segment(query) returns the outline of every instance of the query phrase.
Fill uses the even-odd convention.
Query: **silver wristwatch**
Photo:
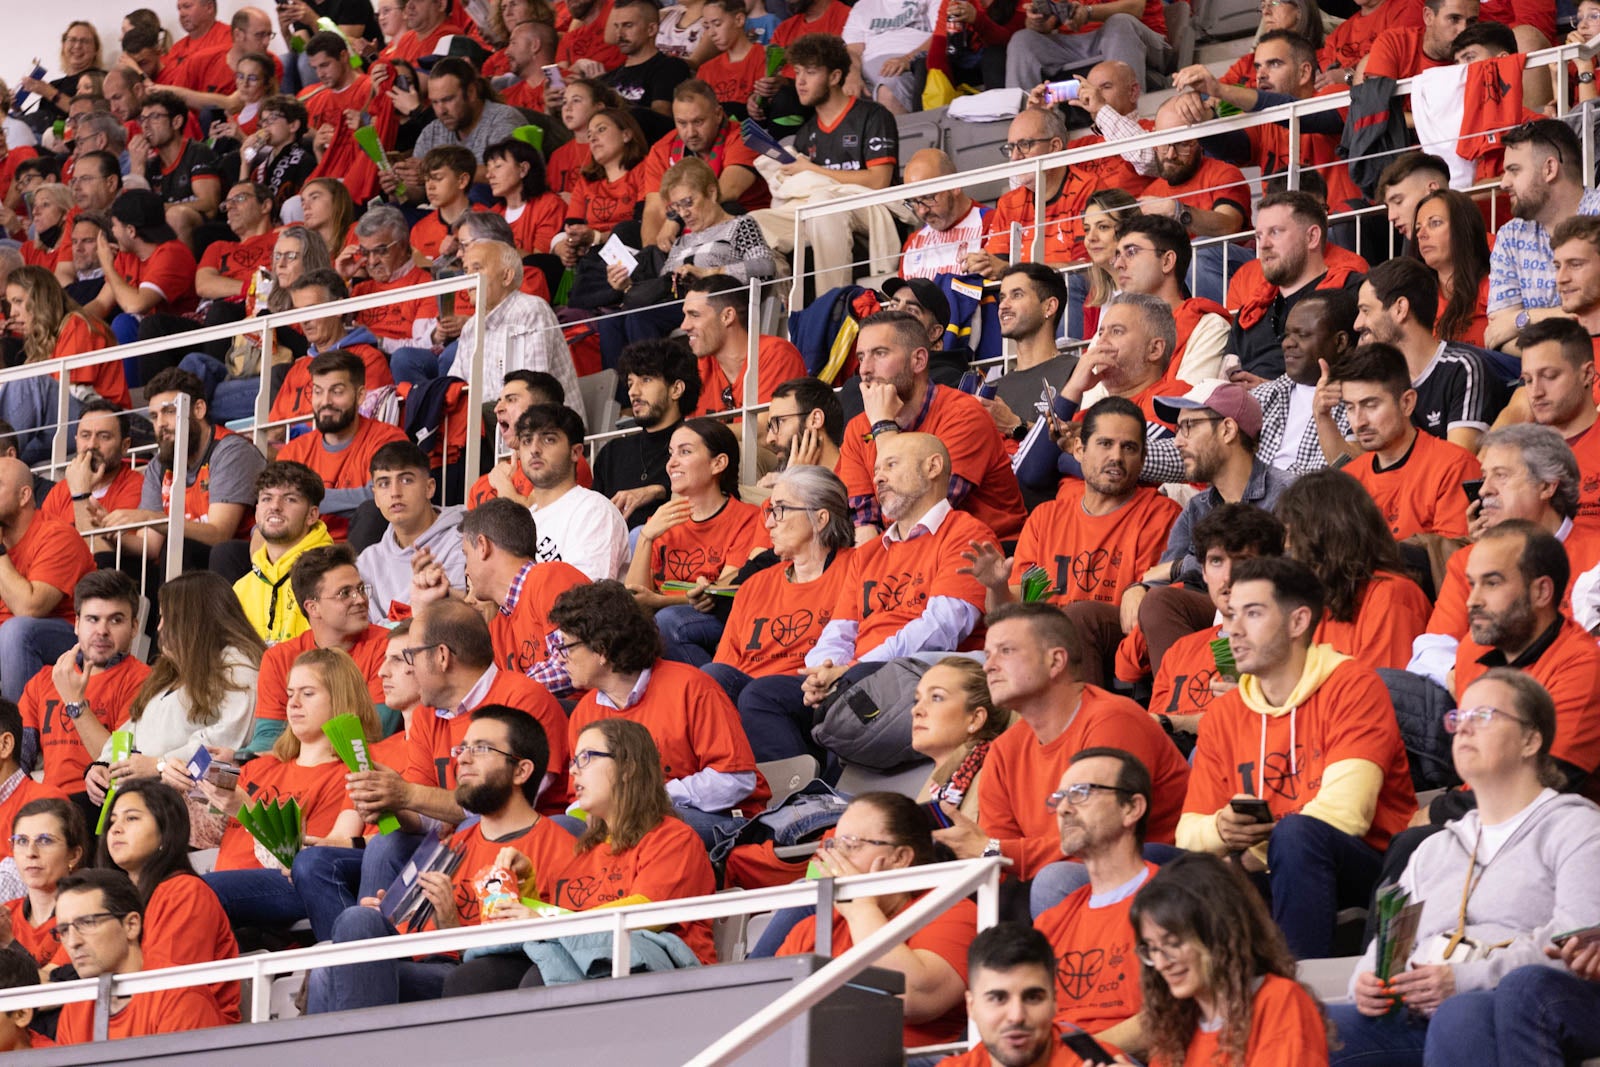
[[[984,858],[995,857],[1002,855],[1000,840],[992,837],[987,840],[986,846],[981,854]]]

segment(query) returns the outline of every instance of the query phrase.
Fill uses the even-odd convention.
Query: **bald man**
[[[0,695],[17,702],[27,681],[47,663],[53,663],[76,643],[73,606],[69,594],[84,575],[95,569],[91,553],[74,526],[38,515],[31,471],[22,461],[10,456],[0,459]]]
[[[984,222],[989,209],[979,206],[960,188],[906,198],[908,203],[923,225],[905,240],[899,277],[934,279],[943,274],[961,273],[967,253],[981,249]],[[915,153],[903,169],[903,183],[907,184],[955,174],[957,170],[949,156],[939,148],[925,148]]]
[[[770,676],[749,682],[736,701],[758,762],[808,753],[827,758],[809,735],[815,711],[889,660],[909,656],[939,655],[965,646],[977,636],[986,594],[984,587],[962,569],[968,564],[961,554],[975,544],[999,545],[998,537],[981,521],[951,507],[947,499],[951,468],[951,456],[940,438],[922,433],[887,434],[878,442],[873,486],[888,529],[855,548],[829,621],[806,658],[802,676]],[[830,604],[807,605],[814,613],[829,610]]]
[[[1070,140],[1068,147],[1080,147],[1102,142],[1123,140],[1154,129],[1154,121],[1137,117],[1137,106],[1141,89],[1134,71],[1128,64],[1115,60],[1106,60],[1094,66],[1080,81],[1080,94],[1075,106],[1089,113],[1097,132]],[[1079,164],[1080,169],[1093,176],[1098,188],[1120,188],[1137,197],[1161,172],[1154,150],[1146,148]],[[1029,95],[1029,107],[1052,107],[1045,100],[1045,83],[1036,87]]]
[[[241,59],[248,54],[269,54],[274,34],[274,22],[265,11],[255,7],[242,7],[233,15],[227,28],[228,48],[198,52],[178,60],[169,55],[157,80],[181,97],[191,110],[226,107],[236,88],[235,74]]]

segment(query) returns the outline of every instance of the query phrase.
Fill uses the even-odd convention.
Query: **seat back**
[[[925,760],[889,774],[850,764],[845,764],[836,788],[840,794],[852,797],[868,792],[885,791],[898,793],[915,798],[931,773],[932,760]]]
[[[615,369],[606,369],[581,377],[578,382],[585,412],[588,433],[592,435],[609,432],[616,428],[618,409],[615,394],[618,377]]]
[[[962,121],[944,123],[945,149],[959,173],[1005,162],[999,148],[1007,141],[1010,120],[986,122]],[[1008,184],[1004,179],[972,184],[966,188],[967,194],[975,200],[991,203],[1007,190]]]

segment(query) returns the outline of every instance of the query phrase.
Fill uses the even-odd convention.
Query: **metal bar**
[[[183,557],[187,496],[187,479],[189,460],[191,398],[179,391],[175,396],[175,436],[171,474],[171,489],[169,497],[165,579],[172,580],[183,572]],[[147,551],[144,558],[150,558]]]
[[[257,392],[254,404],[254,427],[252,435],[255,445],[265,456],[269,455],[268,428],[267,423],[270,415],[271,393],[271,361],[274,350],[275,333],[270,326],[263,325],[261,338],[262,352]]]
[[[267,957],[259,954],[250,958],[258,961],[252,979],[252,990],[249,1019],[252,1022],[262,1022],[270,1019],[272,980],[260,963]]]
[[[761,286],[760,280],[752,278],[749,283],[747,315],[747,355],[742,387],[741,416],[741,464],[740,479],[743,484],[752,485],[759,479],[758,432],[758,420],[754,408],[759,405],[759,361]]]
[[[480,466],[483,426],[482,400],[484,371],[483,365],[487,330],[487,306],[486,276],[480,273],[474,276],[476,284],[473,315],[475,324],[474,349],[468,370],[466,436],[463,479],[463,497],[460,503],[465,504],[467,495],[478,477]],[[448,437],[445,438],[442,455],[448,460]]]
[[[792,281],[789,307],[798,308],[804,305],[805,250],[804,243],[804,230],[800,213],[796,210],[793,222],[793,244],[791,268]]]
[[[833,957],[833,925],[832,920],[835,896],[835,880],[831,876],[817,879],[817,892],[814,934],[814,952],[822,957]]]
[[[52,439],[51,474],[53,478],[64,477],[57,472],[67,461],[68,423],[70,415],[71,387],[69,374],[63,373],[57,380],[57,422]]]
[[[1295,109],[1290,112],[1288,123],[1288,135],[1287,188],[1292,191],[1300,189],[1301,143],[1300,131],[1301,121],[1301,112]]]
[[[631,955],[630,932],[627,925],[626,916],[618,914],[615,919],[613,942],[612,973],[613,978],[627,977],[631,969]]]
[[[92,1030],[93,1040],[97,1042],[108,1040],[110,1009],[113,993],[113,975],[102,975],[97,982]]]
[[[1045,232],[1046,198],[1045,169],[1041,157],[1034,160],[1033,175],[1034,227],[1031,245],[1031,261],[1041,263],[1046,261],[1044,236]]]

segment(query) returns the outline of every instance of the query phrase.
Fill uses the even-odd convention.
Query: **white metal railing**
[[[781,908],[831,906],[831,902],[922,891],[926,895],[877,932],[780,997],[693,1061],[707,1065],[727,1062],[736,1050],[751,1047],[817,1002],[960,900],[977,893],[979,931],[998,922],[1000,873],[1010,861],[995,857],[920,866],[842,878],[804,881],[778,887],[588,911],[568,916],[497,923],[274,952],[133,973],[0,991],[0,1012],[98,1000],[96,1034],[102,1033],[109,997],[246,980],[252,981],[251,998],[243,1013],[245,1022],[265,1021],[270,1015],[271,977],[319,968],[422,956],[574,935],[609,934],[613,937],[612,977],[625,977],[631,972],[629,934],[676,924],[763,913]],[[827,935],[832,926],[819,923],[819,937]]]

